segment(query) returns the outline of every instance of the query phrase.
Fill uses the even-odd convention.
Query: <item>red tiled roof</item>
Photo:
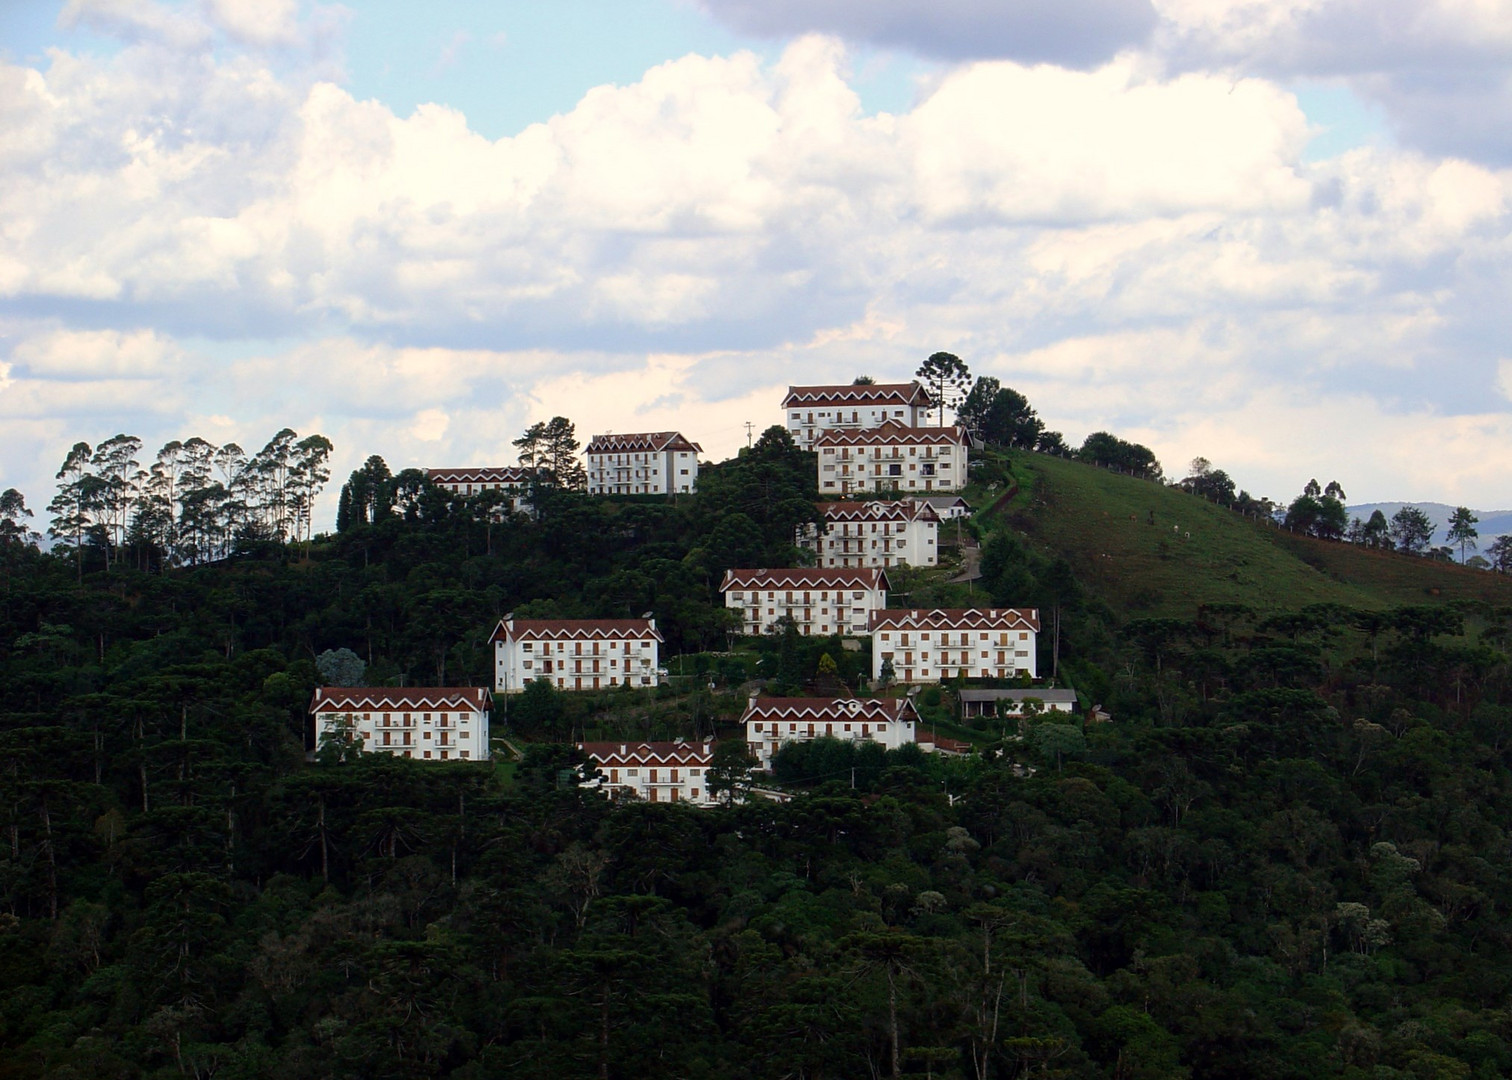
[[[624,766],[651,765],[708,765],[712,760],[714,743],[693,742],[675,741],[628,743],[613,741],[602,741],[579,743],[579,747],[598,765]]]
[[[688,440],[678,432],[656,432],[648,433],[595,435],[586,448],[585,454],[632,452],[661,452],[666,450],[702,452],[699,445]]]
[[[968,441],[967,431],[960,426],[934,427],[909,427],[890,421],[876,427],[864,428],[827,428],[815,438],[815,447],[872,445],[934,445],[944,442],[965,446]]]
[[[917,720],[917,712],[907,698],[858,699],[854,698],[839,698],[771,697],[752,700],[741,717],[742,722],[755,720],[882,721],[902,721]]]
[[[1027,629],[1039,632],[1041,623],[1037,609],[889,609],[871,612],[868,630],[874,633],[880,630],[996,630]]]
[[[730,589],[751,588],[782,589],[819,588],[888,589],[890,585],[886,574],[879,568],[803,567],[799,568],[755,569],[729,569],[721,585],[721,593]]]
[[[925,389],[918,381],[907,383],[891,384],[790,386],[783,402],[784,408],[840,404],[847,405],[873,404],[930,406],[934,403]]]
[[[535,469],[516,466],[494,467],[434,468],[425,470],[427,477],[432,483],[441,484],[468,483],[527,483],[536,473]]]
[[[321,687],[316,689],[309,708],[310,712],[395,710],[443,710],[488,709],[492,706],[491,692],[485,687]]]
[[[929,504],[911,499],[896,500],[877,499],[862,501],[824,502],[817,504],[817,508],[827,521],[939,521],[938,515]]]
[[[631,637],[651,637],[659,642],[665,640],[650,618],[624,619],[513,619],[507,617],[500,621],[488,642],[492,643],[502,640],[526,640],[533,641],[547,639],[589,640]]]

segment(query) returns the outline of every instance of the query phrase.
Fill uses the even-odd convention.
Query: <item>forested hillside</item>
[[[852,772],[819,743],[790,803],[756,801],[714,810],[611,802],[577,784],[559,715],[641,736],[701,735],[731,719],[752,670],[795,688],[854,678],[858,666],[836,641],[731,656],[716,584],[725,567],[788,562],[793,523],[812,518],[812,460],[773,435],[744,456],[700,474],[700,495],[674,502],[607,501],[541,488],[534,520],[420,486],[389,515],[351,515],[335,537],[246,540],[217,562],[168,570],[145,550],[38,552],[13,528],[0,553],[0,1077],[794,1077],[933,1076],[1491,1078],[1512,1071],[1512,795],[1507,606],[1411,577],[1426,561],[1401,557],[1397,592],[1319,577],[1317,595],[1255,581],[1256,604],[1218,572],[1220,556],[1152,551],[1150,566],[1178,565],[1148,601],[1091,559],[1109,552],[1094,527],[1075,543],[1054,531],[1074,514],[1152,538],[1209,511],[1241,517],[1161,487],[1186,519],[1151,526],[1051,470],[1088,467],[1017,454],[978,490],[982,578],[969,584],[901,574],[913,600],[1032,605],[1060,624],[1060,675],[1113,717],[1094,724],[977,722],[978,757],[955,760],[901,752]],[[487,632],[505,611],[563,615],[657,615],[672,660],[700,673],[697,681],[516,711],[508,726],[525,759],[501,765],[430,764],[365,754],[340,764],[306,761],[304,712],[324,650],[348,647],[366,662],[369,682],[485,683]]]

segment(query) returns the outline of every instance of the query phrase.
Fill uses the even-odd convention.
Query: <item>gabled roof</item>
[[[710,742],[689,742],[678,740],[670,741],[627,743],[612,741],[586,742],[577,744],[597,765],[617,767],[651,765],[708,765],[712,760],[714,743]]]
[[[867,405],[932,406],[934,402],[927,391],[917,380],[909,383],[887,384],[790,386],[783,402],[783,408],[809,407],[837,405],[852,406]]]
[[[1008,630],[1025,629],[1037,632],[1041,629],[1038,609],[973,609],[889,609],[872,612],[869,622],[869,631],[874,633],[880,630]]]
[[[757,569],[731,569],[727,571],[720,588],[722,592],[732,589],[754,588],[761,589],[888,589],[890,585],[886,574],[878,568],[801,567],[797,568]]]
[[[321,687],[316,689],[309,707],[309,712],[490,709],[492,704],[491,692],[484,687]]]
[[[679,432],[657,432],[653,433],[636,433],[595,435],[587,446],[585,453],[590,455],[604,453],[681,451],[702,452],[699,445],[688,440]]]
[[[665,640],[657,629],[653,618],[620,619],[518,619],[508,617],[500,620],[488,643],[501,641],[574,640],[592,640],[619,639],[627,637],[650,637],[659,642]]]
[[[815,448],[851,446],[902,445],[936,445],[944,442],[964,446],[968,444],[968,435],[963,427],[953,425],[944,427],[909,427],[890,421],[875,427],[845,428],[827,428],[815,438]]]
[[[783,697],[753,698],[741,718],[742,722],[756,720],[774,720],[812,722],[859,721],[876,722],[917,720],[917,712],[908,698],[857,699],[853,698]]]
[[[526,483],[536,475],[536,469],[517,466],[499,466],[494,467],[432,468],[426,470],[426,476],[432,483],[441,484],[470,483]]]
[[[922,500],[908,499],[897,500],[875,499],[876,500],[826,502],[818,503],[816,507],[828,522],[875,521],[939,521],[938,515],[930,505]]]

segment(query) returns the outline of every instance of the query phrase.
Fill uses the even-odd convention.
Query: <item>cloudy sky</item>
[[[1023,392],[1072,443],[1101,428],[1150,444],[1174,476],[1203,454],[1257,494],[1290,498],[1311,477],[1341,480],[1352,500],[1435,500],[1492,509],[1512,504],[1512,0],[819,0],[346,0],[4,0],[0,20],[0,478],[44,507],[67,446],[127,431],[150,445],[194,435],[255,449],[281,426],[334,439],[338,478],[372,452],[395,466],[510,463],[510,442],[530,421],[567,414],[583,434],[680,428],[718,459],[773,422],[787,383],[906,378],[928,353],[945,349]]]

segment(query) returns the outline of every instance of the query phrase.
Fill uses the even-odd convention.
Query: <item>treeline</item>
[[[315,501],[330,475],[326,463],[334,447],[323,435],[300,436],[284,428],[251,457],[233,442],[219,447],[199,437],[166,443],[144,469],[141,460],[142,440],[121,433],[94,446],[82,441],[72,446],[57,474],[57,492],[46,508],[51,517],[47,534],[71,552],[81,575],[87,554],[101,559],[107,568],[118,558],[129,558],[139,567],[191,566],[222,558],[244,543],[310,539]],[[13,532],[31,515],[18,492],[10,491],[0,511],[16,538],[29,539]]]
[[[1131,1078],[1233,1077],[1488,1080],[1512,1070],[1512,810],[1508,649],[1512,612],[1475,605],[1362,613],[1321,607],[1276,614],[1227,605],[1119,627],[1057,561],[1029,552],[1004,529],[987,538],[979,592],[1026,594],[1062,614],[1062,670],[1115,717],[1110,724],[980,721],[984,755],[966,761],[819,742],[780,761],[802,797],[703,812],[661,804],[616,804],[574,783],[581,761],[565,746],[536,745],[510,770],[361,756],[343,765],[305,764],[301,733],[317,655],[346,643],[378,669],[430,663],[446,617],[477,623],[471,605],[595,604],[640,574],[675,597],[677,573],[714,574],[691,499],[672,506],[547,496],[539,520],[495,521],[431,490],[413,508],[295,553],[265,550],[167,575],[91,563],[81,583],[70,560],[17,544],[3,549],[0,620],[0,1069],[7,1078],[336,1078],[900,1076]],[[713,489],[754,550],[775,555],[783,481],[809,467],[773,436],[759,452],[719,468]],[[857,669],[823,663],[818,641],[757,660],[806,693]],[[544,693],[521,722],[557,740],[602,721]],[[729,657],[700,655],[696,680],[745,677]],[[390,637],[387,611],[414,635]]]

